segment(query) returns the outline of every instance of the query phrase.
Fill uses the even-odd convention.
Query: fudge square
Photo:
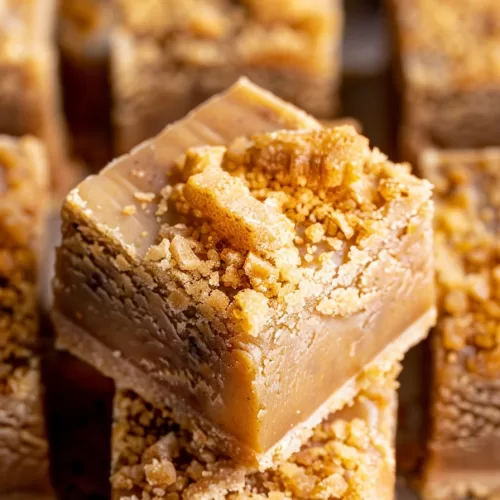
[[[338,409],[358,393],[358,374],[373,362],[398,360],[409,347],[424,338],[435,317],[432,236],[431,185],[410,175],[408,166],[393,164],[350,126],[322,129],[312,117],[243,79],[225,93],[210,100],[153,139],[108,166],[97,176],[89,177],[68,195],[63,208],[63,241],[57,252],[54,315],[60,345],[88,361],[123,387],[131,388],[149,402],[173,408],[176,420],[189,427],[193,421],[231,457],[263,466],[291,454],[308,438],[313,427],[330,412]]]
[[[266,0],[191,0],[180,2],[170,2],[154,0],[118,0],[117,24],[111,38],[112,81],[115,106],[116,147],[119,154],[124,153],[139,143],[156,135],[169,123],[181,118],[194,107],[217,92],[223,91],[243,75],[319,118],[335,116],[343,19],[341,0],[282,0],[270,2]]]
[[[18,137],[28,134],[36,136],[45,143],[51,167],[54,186],[63,189],[71,179],[69,168],[65,154],[65,133],[59,99],[58,64],[56,48],[52,40],[55,17],[55,0],[5,0],[0,3],[0,133]]]
[[[500,491],[500,479],[498,472],[500,465],[500,438],[498,431],[500,392],[500,286],[500,241],[499,237],[500,203],[500,149],[440,152],[429,150],[422,155],[421,170],[436,186],[436,261],[438,292],[438,321],[432,339],[434,377],[432,391],[431,435],[425,472],[424,497],[430,499],[466,498],[470,495],[485,498]]]
[[[393,444],[396,424],[396,391],[395,376],[400,367],[396,364],[388,371],[378,368],[366,374],[363,389],[349,406],[331,415],[316,427],[309,441],[286,461],[264,472],[249,473],[227,458],[210,449],[203,433],[185,431],[176,425],[167,409],[154,407],[131,391],[121,390],[115,395],[112,443],[112,500],[208,499],[257,500],[294,498],[300,500],[340,499],[361,500],[373,499],[390,500],[394,499],[395,465]]]
[[[409,159],[416,158],[423,147],[432,146],[439,148],[473,148],[500,145],[498,126],[500,119],[500,65],[498,61],[498,45],[500,38],[500,3],[496,0],[484,0],[473,2],[465,0],[390,0],[396,36],[396,51],[398,55],[403,91],[403,116],[402,137],[403,147]]]
[[[48,193],[48,172],[44,148],[37,139],[26,137],[18,139],[0,135],[0,479],[0,496],[16,492],[24,498],[29,493],[50,494],[48,463],[48,447],[45,435],[41,396],[38,348],[37,273],[38,260],[41,250],[41,233],[44,220],[44,207]]]

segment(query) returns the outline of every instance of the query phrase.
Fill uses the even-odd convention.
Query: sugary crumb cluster
[[[438,325],[448,362],[464,362],[468,371],[490,377],[496,377],[500,372],[500,245],[498,237],[500,210],[500,156],[489,157],[479,155],[475,157],[441,157],[435,165],[429,168],[430,178],[436,185],[437,202],[436,215],[436,262],[441,316]]]
[[[44,195],[39,172],[31,165],[31,158],[42,155],[37,142],[31,139],[22,139],[18,141],[0,136],[0,324],[0,394],[21,393],[26,375],[37,366],[32,358],[37,329],[36,288],[36,248],[34,243],[38,236],[38,217],[43,211]]]
[[[395,386],[392,378],[387,374],[380,374],[379,386],[371,384],[358,398],[353,407],[334,415],[316,427],[310,440],[288,460],[273,469],[258,473],[248,473],[232,464],[227,458],[219,456],[207,446],[206,437],[200,432],[191,433],[180,429],[170,418],[168,410],[155,408],[130,391],[119,392],[115,400],[115,422],[113,434],[113,465],[112,486],[121,500],[170,500],[212,498],[278,500],[288,498],[315,500],[349,498],[367,498],[376,492],[381,470],[392,467],[391,442],[391,422],[393,415],[390,407]],[[358,406],[366,405],[379,414],[379,420],[370,421],[356,412]]]
[[[331,39],[333,2],[322,0],[311,2],[304,0],[283,1],[244,0],[240,2],[228,0],[188,0],[181,2],[150,0],[138,2],[131,0],[119,0],[123,24],[139,35],[144,35],[168,42],[168,51],[174,59],[185,63],[208,68],[225,64],[236,55],[238,62],[254,65],[282,65],[285,61],[288,66],[321,71],[332,66],[334,62],[333,58],[323,57],[332,50],[328,45]],[[160,56],[161,48],[152,43],[148,49],[152,58]]]
[[[496,0],[482,0],[474,2],[474,9],[469,0],[408,0],[394,1],[395,8],[400,19],[402,32],[400,36],[405,52],[404,57],[413,83],[447,88],[451,85],[467,88],[476,85],[498,81],[500,77],[500,56],[498,50],[498,45],[500,38],[500,25],[495,21],[500,15],[500,3]]]
[[[137,193],[136,198],[145,206],[154,201],[158,202],[157,216],[161,227],[157,244],[149,248],[144,261],[172,274],[181,287],[168,298],[181,311],[195,302],[210,321],[218,321],[218,327],[255,334],[273,311],[290,311],[303,306],[305,300],[316,297],[315,310],[324,315],[341,316],[357,312],[376,291],[376,284],[357,274],[376,258],[378,250],[399,235],[391,211],[401,201],[412,199],[414,208],[405,212],[405,217],[412,217],[430,198],[430,184],[412,177],[407,166],[391,164],[378,150],[370,150],[367,139],[348,126],[312,131],[283,131],[236,140],[227,147],[206,147],[190,150],[177,163],[182,181],[173,181],[163,189],[158,200],[153,193]],[[335,277],[339,284],[327,297],[324,293],[325,286],[333,285]],[[124,207],[123,214],[136,212],[130,207]],[[409,224],[402,218],[397,224]]]

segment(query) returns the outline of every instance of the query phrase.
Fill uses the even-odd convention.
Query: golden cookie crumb
[[[146,203],[150,203],[154,200],[156,196],[155,193],[149,192],[135,192],[134,195],[135,199],[142,202]]]
[[[135,205],[128,205],[123,208],[122,213],[125,215],[135,215],[137,211],[137,209]]]

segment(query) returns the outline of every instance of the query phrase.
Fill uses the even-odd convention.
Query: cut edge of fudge
[[[268,451],[264,457],[260,457],[260,469],[264,469],[275,463],[285,459],[297,450],[311,436],[312,428],[333,412],[349,403],[358,394],[364,383],[364,373],[376,368],[389,370],[394,364],[401,361],[408,349],[426,337],[430,329],[435,323],[436,316],[435,311],[431,310],[403,333],[398,340],[398,345],[392,345],[378,356],[373,362],[366,366],[363,372],[349,381],[336,393],[334,401],[326,401],[302,426],[298,425],[273,448]],[[107,348],[57,311],[53,311],[52,315],[57,324],[58,334],[58,347],[69,351],[93,366],[106,376],[113,378],[118,389],[132,387],[146,397],[148,401],[157,406],[170,406],[173,402],[166,398],[163,385],[153,379],[147,380],[139,369],[121,359],[117,352]],[[193,430],[198,428],[205,432],[209,429],[213,433],[212,423],[202,421],[199,416],[190,415],[189,408],[177,408],[173,410],[174,419],[182,424],[185,428]],[[227,435],[220,435],[215,446],[247,463],[248,456],[237,443],[231,442],[231,437]]]
[[[377,366],[367,373],[359,395],[336,413],[332,414],[315,428],[311,439],[294,455],[269,470],[261,472],[248,472],[211,449],[203,433],[181,430],[171,419],[170,410],[166,408],[156,409],[129,390],[120,389],[115,396],[112,447],[112,469],[111,474],[112,498],[116,500],[154,498],[155,500],[177,494],[187,499],[228,498],[235,500],[295,497],[307,499],[334,498],[364,499],[369,498],[392,499],[394,494],[395,470],[394,444],[397,400],[395,378],[400,370],[398,362],[387,371],[386,366],[380,372]]]
[[[65,345],[75,352],[89,361],[100,368],[106,370],[105,364],[108,363],[110,364],[107,370],[107,374],[112,376],[116,380],[119,376],[113,376],[113,370],[120,371],[135,370],[134,379],[139,373],[136,368],[131,367],[126,367],[127,362],[120,358],[121,352],[115,352],[111,354],[112,349],[106,348],[103,344],[87,335],[86,339],[82,329],[77,327],[77,323],[82,319],[81,312],[77,321],[73,320],[64,313],[58,309],[58,304],[56,299],[56,307],[54,312],[54,316],[59,329],[59,341],[61,345]],[[114,163],[100,174],[101,179],[108,174],[111,178],[112,174],[115,180],[121,182],[133,180],[134,184],[128,188],[133,192],[134,187],[138,181],[133,175],[134,167],[136,170],[144,167],[144,175],[139,177],[139,181],[146,179],[148,175],[151,175],[151,170],[155,169],[162,173],[158,165],[158,148],[156,149],[157,157],[151,155],[152,144],[158,144],[162,138],[164,146],[170,146],[175,149],[175,156],[170,150],[171,158],[182,156],[186,148],[177,148],[177,144],[170,143],[166,140],[169,130],[175,139],[186,141],[183,133],[178,139],[175,135],[175,127],[171,128],[167,128],[163,134],[150,145],[143,146],[135,150],[135,155],[136,161],[125,164],[123,159]],[[352,396],[344,396],[341,388],[339,394],[327,398],[326,403],[322,398],[321,407],[315,413],[311,419],[305,419],[304,423],[293,428],[292,431],[287,432],[285,438],[275,446],[273,446],[269,452],[261,456],[262,461],[258,460],[262,465],[267,462],[271,462],[279,457],[286,456],[299,446],[302,441],[307,438],[307,434],[313,425],[329,412],[343,405],[346,397],[352,399]],[[120,235],[119,227],[115,229],[110,233],[108,227],[111,225],[105,223],[105,219],[113,220],[110,215],[112,209],[115,213],[124,207],[128,207],[130,205],[125,201],[122,206],[115,195],[112,205],[103,208],[105,199],[97,201],[90,198],[92,193],[89,186],[85,187],[85,184],[91,183],[92,177],[86,181],[69,196],[66,203],[68,212],[67,211],[68,223],[72,220],[70,212],[72,207],[76,207],[79,214],[84,220],[85,224],[90,221],[90,225],[94,224],[91,220],[92,212],[98,211],[104,216],[104,225],[101,218],[97,217],[101,225],[98,230],[108,232],[105,237]],[[429,302],[423,310],[419,312],[420,319],[415,318],[413,319],[418,326],[413,328],[409,325],[407,321],[402,329],[407,329],[405,333],[398,331],[398,340],[393,343],[391,354],[380,353],[376,359],[380,361],[379,357],[385,360],[385,356],[392,356],[392,359],[399,359],[409,347],[426,335],[426,330],[432,325],[434,316],[434,309],[431,305],[432,294],[430,288],[428,298]],[[145,229],[143,225],[136,223],[144,221],[143,217],[148,211],[144,213],[141,204],[153,204],[153,210],[148,213],[154,213],[156,209],[161,208],[161,204],[154,202],[155,196],[155,192],[158,193],[168,182],[163,176],[160,178],[156,177],[149,180],[149,189],[142,189],[142,194],[138,198],[138,203],[135,201],[135,210],[131,210],[133,214],[140,213],[140,217],[136,218],[132,218],[133,230],[136,232]],[[326,133],[318,128],[318,123],[302,114],[295,112],[296,111],[293,107],[287,105],[282,109],[287,111],[290,117],[291,127],[294,128],[293,121],[302,123],[302,127],[311,128],[317,132],[308,132],[314,136],[321,139]],[[268,131],[273,119],[275,124],[270,128],[280,128],[277,123],[282,123],[283,118],[287,115],[272,116],[272,108],[266,110],[262,109],[262,116],[266,116],[267,122],[257,119],[256,122],[264,123],[261,127]],[[138,251],[130,245],[125,246],[125,251],[129,251],[129,255],[134,259],[141,260],[143,256],[147,256],[147,252],[153,247],[145,248],[141,243],[141,247]],[[357,136],[346,130],[337,129],[330,132],[334,136],[338,135],[342,141],[344,140],[343,133],[351,139],[357,139]],[[259,107],[250,106],[250,111],[246,114],[241,115],[248,119],[253,120],[259,116]],[[246,85],[248,91],[248,85],[243,82],[238,85],[226,94],[234,98],[235,93],[238,94]],[[352,144],[348,141],[339,143],[343,144],[340,149],[339,153],[351,155],[352,151],[349,149]],[[209,110],[212,102],[218,102],[216,98],[200,108],[197,112],[198,116],[206,113],[207,107]],[[82,201],[79,197],[79,192],[82,188],[86,190],[85,200],[87,204],[83,205],[83,211],[78,209],[78,205],[82,206]],[[124,175],[120,178],[112,170],[119,168],[125,169],[125,174],[132,169],[131,175],[127,177]],[[275,136],[280,138],[286,143],[289,137],[292,132],[286,133],[282,132],[270,136],[274,139]],[[401,174],[418,192],[417,181],[412,181],[407,172],[404,174],[402,169]],[[99,352],[95,356],[97,359],[92,360],[92,348],[89,347],[93,343],[100,346]],[[422,189],[422,200],[428,200],[428,194],[430,197],[430,191],[427,192],[425,182],[420,186]],[[387,186],[388,191],[386,194],[390,199],[390,193],[394,188],[397,192],[397,181],[395,185],[389,183]],[[270,240],[266,240],[261,250],[265,251],[272,240],[275,235],[269,234]],[[227,141],[219,139],[218,141],[213,139],[213,133],[210,137],[210,143],[223,143]],[[280,101],[275,98],[267,103],[271,103],[275,108]],[[62,283],[58,283],[56,278],[56,289],[62,291],[64,286]],[[355,382],[356,376],[353,376],[351,380],[344,386],[348,387]],[[222,126],[222,123],[214,122],[214,117],[210,117],[212,118],[211,126]],[[228,127],[233,124],[234,116],[223,126]],[[165,153],[164,157],[166,166],[164,168],[165,171],[171,163],[167,163],[168,157]],[[175,245],[174,250],[180,252],[179,248],[183,238],[179,238],[179,245]],[[123,240],[117,242],[115,237],[114,246],[119,247],[121,242],[124,249]],[[326,179],[326,181],[336,183],[340,180],[336,178]],[[176,406],[176,410],[180,410],[179,406],[179,402],[174,403],[170,403],[169,406]],[[269,100],[270,95],[261,91],[260,101],[263,101],[262,97],[267,95]],[[205,128],[198,123],[195,127],[205,132]],[[191,263],[186,260],[184,263],[186,268],[191,267]],[[159,396],[155,395],[150,397],[145,398],[150,399],[157,400]],[[152,224],[156,235],[159,229],[156,225]],[[92,233],[93,229],[89,228],[90,232],[86,233],[93,239]],[[111,366],[120,364],[123,365],[119,368],[111,368]],[[155,167],[148,166],[147,160],[153,164],[156,163]],[[128,384],[131,387],[137,388],[139,381],[135,381],[136,386]],[[337,167],[341,170],[343,168],[340,161]],[[190,418],[194,415],[188,411],[186,413]],[[189,125],[191,115],[186,120]],[[356,161],[352,161],[352,169],[356,163]],[[137,391],[144,396],[146,394],[142,391]],[[292,120],[293,110],[295,113],[295,118]],[[359,136],[359,140],[364,141],[365,139]],[[82,336],[82,339],[79,341],[77,336]],[[222,210],[219,206],[217,214]],[[104,363],[100,358],[107,359]],[[149,391],[146,386],[143,391]],[[344,389],[344,391],[354,390],[352,389]],[[308,127],[311,122],[313,127]],[[202,209],[205,207],[201,206],[197,207]],[[294,140],[301,134],[299,132],[297,136]],[[113,184],[108,184],[109,188]],[[118,217],[115,221],[120,221]],[[126,236],[130,239],[130,234]],[[184,407],[182,411],[187,411]],[[108,192],[106,196],[111,195]],[[212,211],[214,210],[212,202]],[[79,223],[73,219],[73,222]],[[147,235],[145,239],[150,238]],[[263,138],[265,143],[266,137]],[[257,126],[256,130],[260,130]],[[74,333],[78,330],[78,334]],[[145,156],[142,159],[141,155]],[[429,282],[433,281],[430,278]],[[234,443],[229,446],[234,446]],[[192,261],[197,260],[193,258]],[[88,222],[86,219],[88,216]],[[173,398],[174,396],[168,396]],[[252,129],[249,125],[251,131]]]
[[[500,480],[497,471],[500,460],[488,450],[494,450],[499,445],[496,430],[498,419],[497,401],[500,387],[499,352],[498,336],[492,328],[498,328],[498,295],[494,292],[500,277],[498,263],[498,225],[500,205],[497,193],[499,184],[500,148],[487,148],[478,150],[426,150],[421,154],[420,167],[422,173],[435,184],[436,212],[436,271],[438,291],[438,324],[431,336],[434,375],[432,389],[430,434],[422,484],[422,494],[425,499],[465,498],[469,496],[488,497],[500,490]]]

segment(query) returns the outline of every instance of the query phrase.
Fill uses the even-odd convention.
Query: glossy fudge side
[[[438,293],[438,324],[431,338],[432,343],[434,379],[432,387],[431,432],[423,486],[424,498],[431,500],[458,499],[471,497],[492,498],[500,492],[500,479],[497,474],[500,464],[499,406],[500,402],[500,303],[499,299],[500,263],[499,231],[500,209],[498,194],[500,187],[500,150],[487,150],[438,152],[429,150],[422,155],[421,170],[436,186],[436,258]]]
[[[58,59],[55,45],[52,40],[55,21],[55,0],[37,0],[29,1],[7,0],[0,5],[0,26],[2,30],[2,37],[0,43],[0,133],[19,137],[28,134],[33,134],[45,143],[53,176],[53,185],[63,191],[71,180],[71,174],[65,152],[65,136],[64,123],[60,107],[60,93],[58,77]]]
[[[331,415],[314,429],[311,439],[287,460],[265,472],[249,473],[224,456],[213,451],[207,444],[206,437],[200,432],[191,433],[181,429],[172,419],[168,409],[154,407],[131,391],[120,390],[115,397],[112,448],[112,472],[111,479],[113,500],[176,498],[193,499],[212,498],[237,500],[252,499],[257,500],[295,498],[299,500],[339,499],[362,500],[370,499],[389,500],[394,498],[395,467],[393,446],[396,422],[396,386],[394,378],[399,367],[395,366],[388,372],[374,370],[365,377],[362,391],[349,406]]]
[[[9,494],[28,495],[49,494],[48,446],[45,436],[38,349],[39,331],[37,304],[37,267],[41,248],[42,226],[44,222],[44,207],[48,193],[47,177],[48,173],[44,150],[38,141],[28,137],[16,139],[0,135],[0,356],[0,496]]]
[[[243,74],[252,80],[317,117],[326,118],[334,116],[337,105],[337,92],[343,18],[341,2],[337,0],[301,0],[269,2],[265,0],[231,1],[192,0],[181,2],[170,2],[122,0],[119,5],[120,20],[111,38],[111,51],[117,152],[122,154],[141,142],[159,133],[167,124],[179,119],[202,101],[232,85]]]
[[[173,282],[172,273],[157,260],[145,257],[159,251],[156,237],[160,229],[154,215],[160,205],[145,202],[145,193],[158,194],[166,184],[165,171],[191,141],[205,142],[192,132],[203,132],[211,142],[226,143],[232,136],[284,127],[318,128],[315,121],[243,82],[166,131],[155,140],[81,185],[67,200],[64,213],[64,242],[58,253],[55,312],[60,342],[104,371],[124,387],[132,387],[149,401],[163,402],[196,421],[232,453],[265,463],[295,451],[318,421],[353,398],[357,391],[357,375],[370,363],[382,359],[391,363],[422,338],[433,321],[434,307],[430,192],[428,185],[410,176],[404,168],[384,163],[382,169],[399,173],[380,182],[385,197],[380,223],[367,218],[365,248],[354,246],[346,254],[324,253],[324,276],[316,282],[306,279],[281,307],[277,298],[269,301],[273,316],[267,323],[263,298],[254,290],[242,290],[234,302],[242,305],[242,322],[230,331],[224,331],[223,313],[212,313],[224,294],[219,290],[203,305],[193,298],[198,286],[188,277],[185,290]],[[183,239],[178,237],[171,250],[178,251]],[[309,385],[317,388],[313,395],[302,389]],[[387,160],[374,151],[369,158]],[[334,257],[342,260],[338,275]],[[253,268],[260,267],[259,260],[251,259]],[[138,188],[140,201],[133,198]],[[184,142],[179,151],[178,136]]]
[[[70,134],[72,151],[76,157],[82,159],[94,171],[102,169],[112,157],[110,54],[110,38],[112,26],[115,21],[111,0],[62,0],[59,6],[58,44],[61,55],[61,77],[64,89],[64,108]]]
[[[480,0],[472,4],[466,0],[389,0],[394,28],[395,47],[403,93],[402,144],[406,159],[413,161],[418,159],[418,154],[425,147],[448,148],[473,148],[500,145],[497,124],[500,119],[500,92],[498,88],[500,80],[500,67],[497,51],[500,35],[497,25],[500,20],[500,4],[494,0]]]

